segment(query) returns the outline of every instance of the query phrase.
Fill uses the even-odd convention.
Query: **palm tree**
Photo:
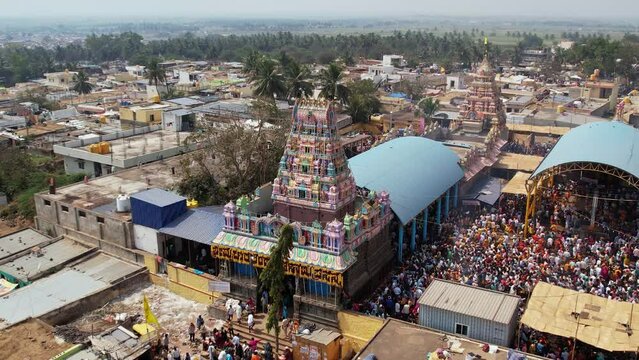
[[[259,64],[263,60],[264,56],[256,50],[252,50],[243,60],[244,65],[242,70],[245,75],[250,76],[254,75],[256,72]]]
[[[289,260],[290,252],[293,248],[293,228],[288,224],[282,226],[277,244],[271,250],[270,257],[264,269],[259,276],[261,282],[266,288],[272,300],[272,305],[268,312],[266,322],[266,328],[269,333],[273,329],[275,332],[276,353],[279,353],[279,341],[280,327],[278,323],[280,309],[283,304],[283,297],[285,289],[285,282],[286,278],[285,265]]]
[[[89,82],[89,78],[85,72],[81,71],[74,76],[74,81],[75,83],[72,89],[78,93],[82,95],[88,94],[92,92],[94,85]]]
[[[271,97],[282,97],[286,95],[287,91],[285,81],[285,79],[275,61],[269,58],[262,58],[259,62],[253,74],[249,75],[249,80],[255,88],[253,93],[258,96]]]
[[[431,97],[426,97],[419,101],[417,104],[418,111],[421,111],[425,119],[429,121],[434,117],[435,113],[439,110],[440,104],[439,100],[436,100]]]
[[[379,112],[381,105],[376,93],[377,90],[374,84],[371,80],[359,80],[352,83],[350,88],[350,92],[346,111],[351,117],[354,123],[359,122],[367,122],[372,114]]]
[[[147,65],[146,70],[145,78],[148,79],[149,83],[155,85],[161,84],[166,82],[166,75],[164,69],[161,68],[157,59],[151,59]]]
[[[311,76],[310,69],[305,65],[301,65],[297,62],[291,59],[284,68],[284,75],[286,79],[286,85],[288,89],[287,95],[288,99],[297,98],[313,96],[312,95],[314,88],[313,84],[309,80]]]
[[[327,68],[322,70],[319,77],[322,89],[319,95],[327,99],[335,100],[340,102],[345,105],[348,101],[349,90],[343,83],[344,79],[343,68],[334,62],[329,64]]]

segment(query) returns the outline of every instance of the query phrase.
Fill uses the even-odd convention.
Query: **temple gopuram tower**
[[[459,121],[461,121],[464,132],[469,133],[481,133],[490,129],[495,126],[499,129],[504,128],[506,123],[506,115],[500,97],[500,90],[495,81],[495,73],[489,61],[488,52],[486,48],[483,60],[472,75],[473,79],[469,86],[469,90],[464,103],[461,108]],[[487,39],[484,44],[487,46]]]
[[[293,109],[292,126],[284,154],[281,159],[277,176],[273,183],[272,199],[274,206],[274,212],[291,220],[307,223],[317,221],[324,223],[343,218],[348,213],[353,213],[356,190],[355,182],[347,163],[347,158],[339,140],[333,106],[327,100],[300,100]]]

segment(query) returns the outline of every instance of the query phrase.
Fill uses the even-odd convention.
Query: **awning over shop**
[[[502,189],[502,193],[520,195],[527,195],[526,188],[526,180],[530,177],[530,173],[523,172],[519,171],[513,177]]]
[[[216,235],[220,233],[224,225],[223,206],[213,206],[211,207],[199,208],[187,211],[157,231],[161,233],[197,242],[202,244],[209,245]],[[206,223],[206,227],[201,225]]]
[[[617,352],[635,352],[639,343],[639,330],[637,325],[639,321],[639,306],[628,302],[622,302],[562,288],[548,283],[540,282],[535,287],[520,322],[538,331],[568,338],[575,338],[580,341],[606,351]]]
[[[354,252],[349,249],[338,255],[313,250],[296,246],[290,253],[289,263],[286,270],[288,274],[328,283],[332,285],[342,287],[343,283],[342,273],[348,269],[356,260]],[[261,268],[265,267],[268,261],[272,247],[277,244],[273,241],[265,240],[223,231],[211,243],[212,255],[217,258],[229,260],[240,263],[249,264]]]
[[[539,165],[542,162],[543,158],[542,156],[508,153],[500,153],[498,160],[493,167],[501,169],[514,170],[529,172],[533,172]]]

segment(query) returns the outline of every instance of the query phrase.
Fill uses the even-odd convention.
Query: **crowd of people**
[[[253,337],[242,340],[240,334],[235,331],[233,325],[233,316],[230,316],[225,325],[220,329],[214,328],[210,330],[205,324],[204,318],[200,315],[195,322],[190,324],[187,330],[188,336],[188,343],[191,349],[199,349],[192,352],[186,352],[182,353],[178,346],[171,346],[168,332],[164,334],[158,339],[155,349],[155,359],[178,360],[196,360],[200,358],[200,354],[206,354],[209,360],[292,360],[293,356],[291,348],[286,347],[281,356],[277,356],[271,344],[267,342],[263,344],[263,349],[259,352],[258,347],[261,341]],[[252,331],[253,312],[248,312],[247,321],[250,331]],[[238,323],[243,321],[241,316],[236,319]]]
[[[541,189],[540,203],[528,229],[528,235],[523,237],[526,196],[504,195],[495,207],[474,212],[452,211],[442,224],[438,236],[434,236],[421,246],[402,263],[382,286],[367,300],[353,305],[351,309],[381,317],[394,317],[416,322],[419,308],[417,301],[428,285],[437,278],[519,295],[523,300],[528,297],[537,282],[542,281],[577,291],[622,301],[639,303],[639,248],[637,243],[638,229],[637,218],[639,201],[638,192],[616,186],[594,185],[586,179],[577,181],[566,179],[564,183]],[[533,352],[537,349],[543,349],[543,355],[563,359],[567,345],[557,347],[543,346],[531,336],[522,339],[518,347]],[[592,205],[596,205],[595,218],[592,218]]]
[[[511,141],[506,143],[502,149],[502,151],[519,154],[531,155],[542,156],[546,156],[550,151],[555,144],[549,143],[534,143],[530,145],[515,141]]]

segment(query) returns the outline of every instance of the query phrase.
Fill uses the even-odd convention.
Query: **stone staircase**
[[[266,314],[254,314],[255,326],[250,334],[249,332],[246,317],[243,317],[242,321],[239,324],[235,319],[233,322],[233,327],[234,331],[240,338],[242,342],[250,340],[252,338],[259,339],[258,350],[263,352],[266,341],[270,343],[275,352],[275,337],[274,332],[268,333],[265,328],[266,318]],[[279,339],[280,345],[280,353],[283,353],[284,348],[287,346],[292,349],[292,344],[290,340],[286,339],[283,331],[281,331]]]

